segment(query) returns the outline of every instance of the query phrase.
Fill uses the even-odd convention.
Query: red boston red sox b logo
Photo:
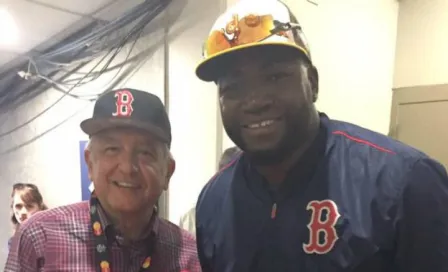
[[[115,92],[116,104],[116,112],[113,113],[113,116],[122,117],[129,117],[132,115],[133,109],[132,104],[134,100],[134,98],[131,92],[127,90],[121,90]]]
[[[303,250],[308,254],[326,254],[331,250],[339,238],[335,226],[340,216],[336,204],[331,200],[323,200],[321,201],[312,201],[308,203],[307,210],[311,210],[311,216],[310,223],[307,225],[309,230],[309,241],[307,244],[303,244]]]

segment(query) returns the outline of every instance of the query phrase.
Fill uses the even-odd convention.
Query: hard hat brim
[[[207,82],[211,82],[215,81],[222,75],[223,71],[223,66],[224,62],[228,62],[234,56],[236,52],[241,52],[248,49],[266,47],[271,50],[282,50],[278,53],[285,54],[291,54],[291,56],[297,55],[298,56],[305,56],[309,58],[307,51],[303,48],[293,43],[279,42],[271,41],[273,42],[269,42],[251,43],[242,45],[224,50],[209,57],[205,59],[197,66],[196,70],[196,74],[198,78],[202,80]]]

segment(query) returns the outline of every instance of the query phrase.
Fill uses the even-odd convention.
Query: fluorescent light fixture
[[[17,25],[12,15],[8,11],[6,8],[1,8],[0,6],[0,45],[2,45],[9,46],[14,45],[18,42],[19,38],[19,30]]]

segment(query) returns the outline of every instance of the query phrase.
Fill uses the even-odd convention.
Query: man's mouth
[[[139,186],[133,183],[117,181],[113,181],[113,184],[117,186],[118,187],[130,189],[138,189],[139,187]]]
[[[248,125],[244,125],[244,128],[252,129],[256,129],[261,128],[268,127],[274,124],[275,124],[275,122],[279,121],[280,118],[276,118],[272,119],[268,119],[257,122],[246,124]]]

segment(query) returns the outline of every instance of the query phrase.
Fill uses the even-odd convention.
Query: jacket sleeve
[[[197,226],[196,231],[197,239],[196,237],[197,244],[198,256],[201,267],[203,272],[213,272],[213,269],[210,261],[206,256],[204,253],[204,238],[201,231],[201,228]]]
[[[397,248],[396,257],[397,271],[404,272],[437,272],[448,271],[448,179],[446,171],[444,167],[435,161],[428,159],[423,159],[415,163],[413,167],[406,175],[405,187],[398,206],[398,211],[401,217],[397,222]]]
[[[206,237],[206,233],[203,228],[203,218],[205,214],[206,210],[204,206],[204,200],[208,185],[206,185],[201,192],[199,196],[195,211],[196,213],[195,219],[196,231],[196,240],[197,246],[198,256],[201,266],[203,272],[213,272],[212,262],[207,256],[205,250],[206,246],[206,242],[209,237]]]

